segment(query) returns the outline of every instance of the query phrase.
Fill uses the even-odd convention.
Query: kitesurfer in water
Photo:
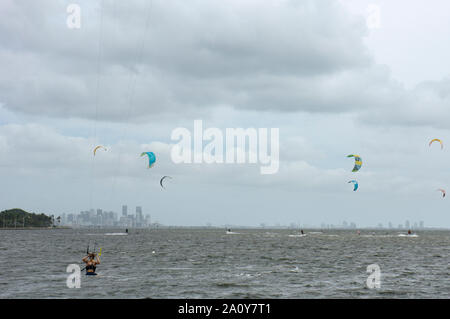
[[[301,232],[302,236],[304,233],[304,231],[302,229]]]
[[[411,235],[411,230],[408,230],[408,235]]]
[[[96,265],[100,264],[100,260],[96,253],[88,253],[88,255],[83,258],[82,261],[86,263],[86,268],[85,266],[86,271],[86,275],[96,275],[95,271],[96,269]]]

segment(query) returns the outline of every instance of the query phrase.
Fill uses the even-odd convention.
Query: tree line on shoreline
[[[54,226],[55,222],[54,216],[48,216],[42,213],[38,214],[30,213],[18,208],[6,210],[0,212],[0,227],[5,228],[14,228],[37,227],[41,227],[46,228]],[[55,219],[58,220],[59,217]]]

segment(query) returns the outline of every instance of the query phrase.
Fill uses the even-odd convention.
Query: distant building
[[[75,220],[75,215],[73,214],[68,214],[67,217],[67,223],[68,223],[72,224]]]
[[[97,213],[96,218],[91,222],[95,225],[100,226],[103,224],[103,213],[102,209],[97,209]]]
[[[122,227],[133,227],[133,219],[131,217],[133,216],[129,215],[131,216],[122,216],[119,221],[119,225]]]
[[[141,206],[137,206],[136,209],[136,214],[135,219],[136,227],[142,227],[144,223],[143,215],[142,212],[142,208]]]

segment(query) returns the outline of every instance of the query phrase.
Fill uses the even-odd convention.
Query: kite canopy
[[[362,160],[360,156],[359,155],[355,155],[352,154],[347,156],[348,157],[354,157],[355,159],[355,165],[352,171],[352,172],[356,172],[357,171],[361,168],[362,164]]]
[[[104,146],[100,145],[98,146],[96,146],[93,151],[95,157],[96,153],[96,151],[100,148],[102,148],[106,151],[107,150]]]
[[[446,195],[446,191],[443,189],[439,189],[437,190],[442,192],[442,197],[445,197]]]
[[[358,188],[358,182],[356,180],[352,180],[347,183],[353,183],[354,185],[354,190],[355,192]]]
[[[160,183],[161,187],[165,189],[165,187],[163,185],[163,180],[167,178],[172,179],[172,177],[168,176],[163,176],[160,181]]]
[[[147,155],[149,159],[149,164],[148,168],[151,168],[154,164],[156,162],[156,158],[154,153],[152,152],[143,152],[142,154],[141,152],[141,157]]]
[[[441,147],[442,150],[443,148],[443,142],[439,139],[434,139],[429,142],[429,146],[431,146],[432,143],[437,141],[438,142],[440,143]]]

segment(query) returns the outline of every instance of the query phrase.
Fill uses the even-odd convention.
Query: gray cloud
[[[389,68],[375,64],[363,44],[366,31],[363,19],[350,15],[334,1],[281,1],[268,3],[231,1],[226,4],[208,1],[194,1],[187,7],[183,1],[145,3],[137,0],[131,5],[108,1],[103,8],[102,29],[100,34],[100,8],[87,1],[81,1],[82,15],[82,29],[70,31],[65,24],[65,4],[52,1],[35,2],[9,1],[2,4],[0,63],[3,71],[0,76],[0,101],[10,110],[26,114],[93,119],[100,121],[133,122],[178,118],[181,112],[185,118],[208,117],[215,108],[224,106],[259,111],[327,113],[355,113],[363,121],[377,125],[432,125],[438,127],[448,127],[448,80],[422,83],[412,90],[408,90],[391,78]]]
[[[98,119],[103,120],[123,121],[132,118],[148,118],[161,113],[177,114],[181,109],[195,113],[223,105],[258,110],[341,112],[355,107],[348,101],[354,92],[342,89],[347,78],[351,84],[361,71],[370,66],[371,60],[362,42],[365,31],[363,20],[351,17],[333,1],[319,1],[266,3],[254,2],[227,2],[195,1],[187,7],[184,2],[153,2],[150,8],[149,25],[146,29],[146,7],[139,0],[134,6],[111,3],[105,6],[103,13],[102,33],[99,35],[99,9],[81,1],[83,22],[81,30],[69,30],[65,25],[65,9],[64,4],[15,2],[4,7],[0,35],[5,40],[0,55],[4,72],[0,81],[0,97],[6,108],[26,113],[42,113],[55,117],[70,116],[91,119],[95,117],[98,97]],[[99,39],[101,43],[99,78],[97,72]],[[26,24],[16,24],[12,20],[24,20]],[[97,80],[101,84],[97,92]]]

